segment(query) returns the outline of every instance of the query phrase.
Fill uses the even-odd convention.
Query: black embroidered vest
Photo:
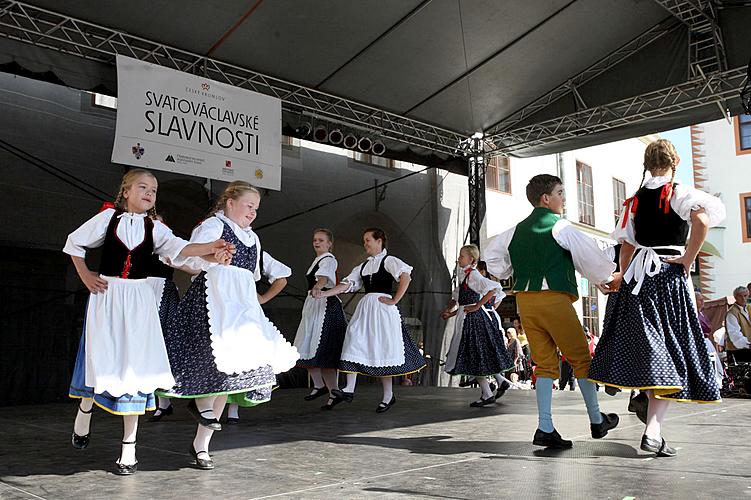
[[[116,210],[109,223],[102,248],[102,256],[99,269],[100,275],[130,279],[142,279],[152,275],[153,262],[152,257],[154,249],[153,236],[152,232],[154,224],[152,219],[148,217],[143,218],[144,228],[144,240],[137,246],[130,251],[116,234],[118,224],[123,220],[117,216],[122,214],[123,210]]]
[[[669,208],[666,213],[664,208],[660,207],[660,198],[663,187],[651,189],[643,187],[637,191],[635,196],[638,202],[634,217],[634,225],[636,242],[645,247],[666,246],[685,246],[689,230],[689,224],[679,216],[668,203]]]
[[[308,286],[307,290],[309,291],[313,288],[317,281],[316,273],[319,269],[320,262],[324,259],[328,257],[332,257],[333,256],[327,255],[318,260],[318,261],[308,274],[306,274],[306,278]],[[324,288],[324,290],[328,290],[330,288]]]
[[[363,271],[367,261],[362,264],[360,271],[360,275],[363,282],[366,293],[377,293],[392,294],[393,290],[394,278],[389,272],[385,270],[385,261],[390,256],[386,255],[382,260],[378,270],[374,273],[370,275],[363,275]]]

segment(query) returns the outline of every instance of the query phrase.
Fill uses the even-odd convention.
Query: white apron
[[[377,293],[368,293],[360,301],[347,328],[341,356],[341,361],[348,361],[371,367],[394,366],[400,366],[405,363],[404,346],[400,314],[396,305],[389,305],[381,303],[377,298],[382,297],[392,298],[389,294]]]

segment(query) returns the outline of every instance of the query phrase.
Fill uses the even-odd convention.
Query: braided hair
[[[676,172],[677,165],[680,159],[674,145],[668,140],[664,139],[660,139],[649,144],[646,149],[644,155],[644,170],[642,180],[643,184],[647,170],[653,175],[664,172],[668,167],[671,171],[671,178],[669,182],[668,193],[668,200],[672,195],[673,184]]]
[[[114,203],[116,209],[128,212],[127,201],[124,197],[124,193],[132,187],[138,178],[144,175],[152,177],[156,182],[156,178],[152,172],[144,169],[136,168],[137,169],[132,169],[125,173],[122,179],[119,191]],[[151,219],[156,220],[157,216],[155,205],[147,211],[147,214]]]

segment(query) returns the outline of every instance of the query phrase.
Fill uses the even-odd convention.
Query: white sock
[[[166,409],[171,406],[171,401],[168,397],[157,396],[158,404],[158,409],[157,411],[161,410]]]
[[[352,393],[355,391],[357,379],[357,374],[355,373],[347,373],[346,376],[346,385],[344,389],[341,389],[345,392]]]
[[[210,397],[196,398],[195,403],[200,413],[204,418],[211,419],[216,419],[213,409],[213,405],[216,399],[216,396],[208,396]]]
[[[311,393],[316,391],[314,390],[318,389],[322,389],[325,385],[320,368],[308,368],[308,372],[313,382],[313,389]]]
[[[477,377],[477,381],[482,391],[482,399],[487,399],[494,395],[490,389],[490,385],[486,377]]]
[[[84,436],[89,434],[90,427],[91,413],[83,413],[81,410],[89,412],[93,409],[93,400],[89,399],[80,399],[79,408],[74,423],[74,433],[80,436]]]
[[[198,457],[202,459],[206,459],[210,458],[208,451],[209,449],[209,444],[214,431],[200,425],[198,425],[196,435],[193,441],[194,450],[198,453]]]
[[[123,425],[124,429],[122,442],[133,443],[131,444],[122,444],[121,453],[118,463],[125,465],[132,465],[137,462],[135,453],[136,447],[135,443],[136,439],[138,423],[138,415],[125,415],[123,418]]]
[[[227,414],[228,418],[239,418],[239,405],[237,404],[229,404],[227,408]]]
[[[391,402],[393,395],[393,381],[392,377],[383,377],[381,378],[383,389],[383,397],[382,402],[387,404]]]
[[[647,418],[647,422],[644,434],[652,439],[661,440],[661,426],[667,412],[670,401],[666,400],[654,398],[652,391],[648,391],[649,401]]]

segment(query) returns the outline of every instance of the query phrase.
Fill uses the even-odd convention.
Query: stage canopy
[[[122,54],[280,97],[283,102],[283,129],[288,135],[302,134],[305,122],[383,139],[389,156],[435,165],[457,155],[457,143],[475,132],[485,132],[487,152],[532,156],[572,149],[702,122],[740,111],[739,91],[745,82],[751,43],[751,2],[734,0],[551,0],[541,1],[441,0],[208,1],[204,0],[103,2],[97,0],[16,2],[0,0],[0,70],[116,96],[115,54]]]

